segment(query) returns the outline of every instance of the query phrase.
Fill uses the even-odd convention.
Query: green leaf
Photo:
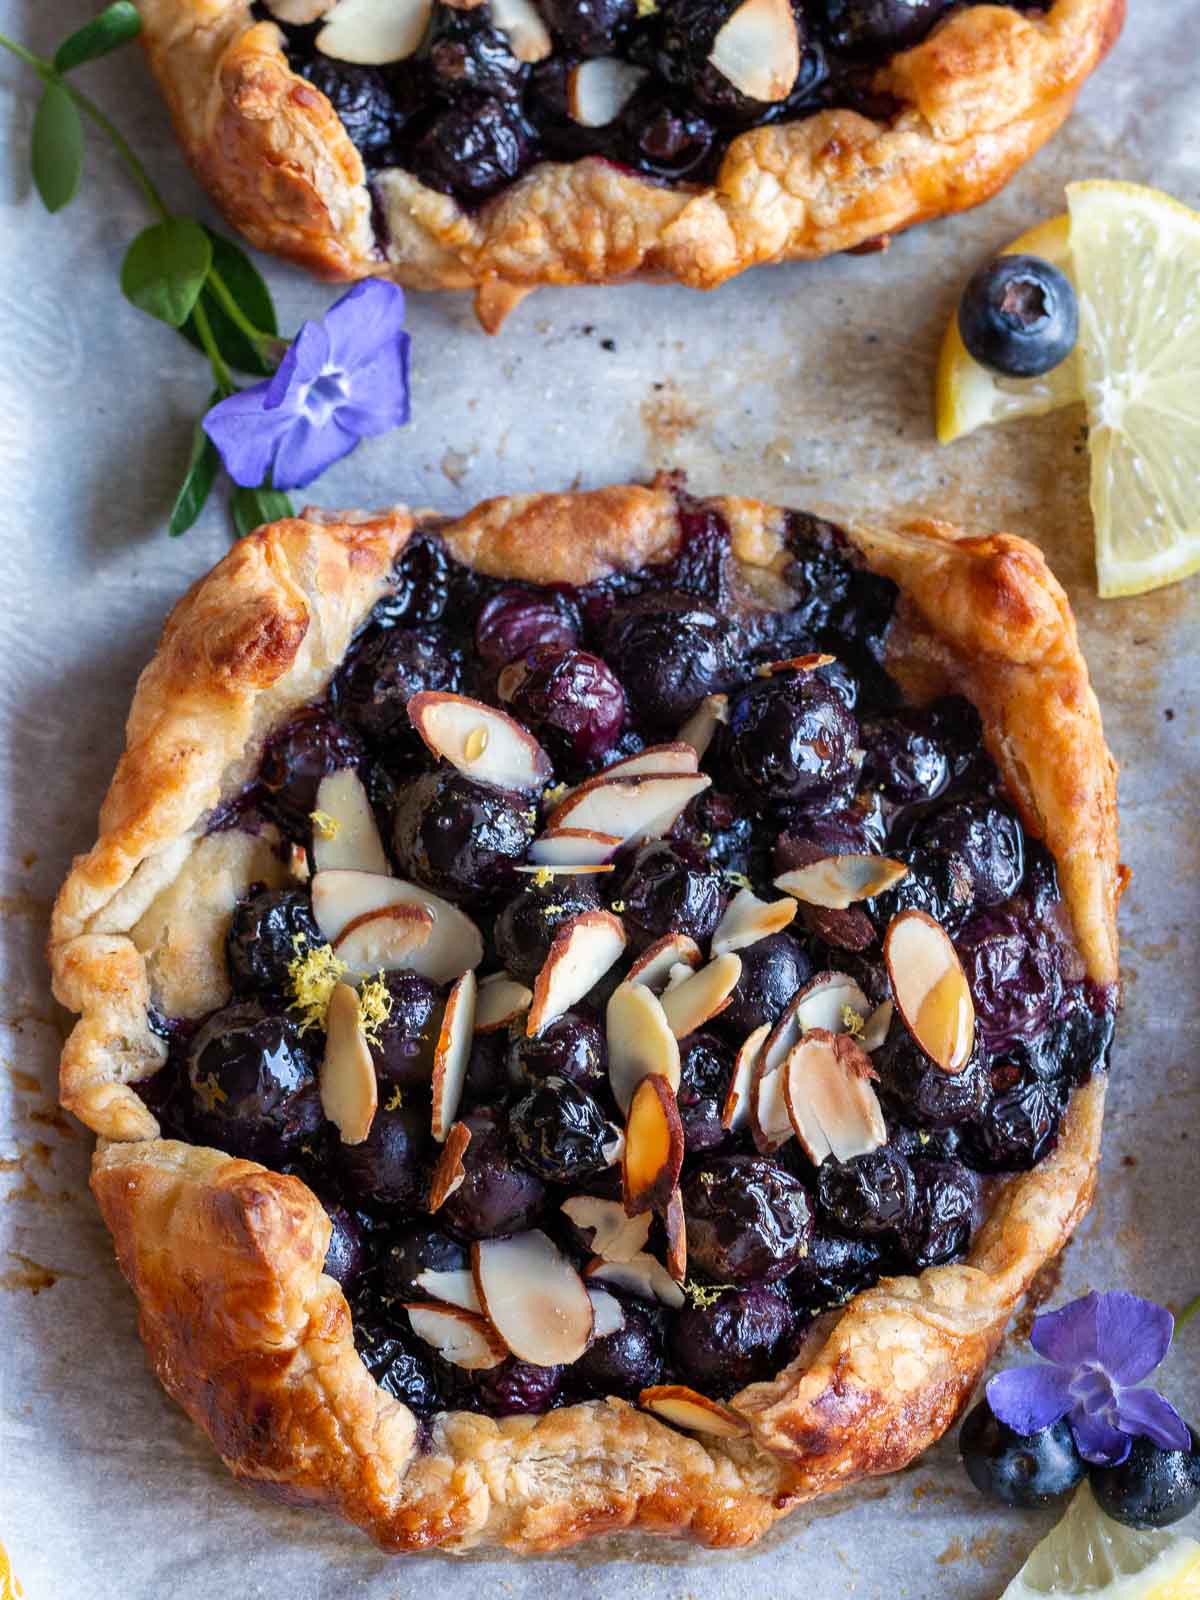
[[[196,522],[207,500],[220,465],[218,452],[198,421],[195,425],[189,462],[169,518],[168,531],[172,538],[183,534]]]
[[[141,25],[138,10],[131,0],[116,0],[62,43],[54,55],[54,66],[59,73],[66,72],[86,62],[100,58],[134,39],[140,31]]]
[[[175,217],[147,228],[133,240],[126,254],[121,271],[121,288],[127,299],[141,310],[175,327],[181,326],[191,313],[202,290],[212,259],[212,248],[207,234],[199,224],[189,219]]]
[[[77,192],[82,174],[84,139],[81,117],[73,98],[61,84],[50,82],[45,88],[35,115],[32,140],[32,169],[35,186],[48,211],[54,213],[66,206]]]
[[[278,336],[278,322],[270,290],[257,268],[245,252],[223,236],[206,229],[212,248],[212,263],[250,323],[264,333]],[[228,317],[211,291],[206,286],[202,298],[218,350],[231,367],[260,377],[270,376],[275,369]],[[190,316],[179,331],[197,350],[204,348]]]
[[[232,509],[234,521],[239,535],[244,537],[260,525],[296,515],[292,503],[287,495],[269,487],[264,486],[256,488],[236,487],[232,499]]]

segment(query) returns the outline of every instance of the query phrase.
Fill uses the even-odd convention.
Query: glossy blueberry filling
[[[305,709],[268,742],[256,781],[212,826],[278,830],[284,852],[310,852],[318,780],[351,765],[365,785],[394,872],[458,903],[485,935],[481,974],[503,970],[532,988],[557,927],[583,911],[616,908],[629,938],[626,957],[594,990],[531,1038],[522,1017],[507,1031],[475,1034],[458,1115],[472,1131],[461,1185],[430,1215],[432,1059],[448,988],[406,970],[386,974],[391,1009],[371,1046],[380,1106],[365,1140],[345,1145],[323,1114],[317,1076],[324,1042],[319,1028],[300,1031],[291,971],[297,950],[320,943],[308,886],[252,889],[235,910],[227,940],[231,1004],[197,1023],[155,1019],[170,1044],[169,1064],[140,1090],[170,1135],[212,1145],[304,1178],[334,1222],[327,1267],[349,1296],[359,1350],[380,1384],[422,1414],[451,1406],[502,1415],[680,1381],[717,1400],[787,1364],[812,1317],[880,1277],[963,1257],[991,1174],[1029,1168],[1053,1148],[1068,1093],[1106,1063],[1116,998],[1085,981],[1065,927],[1053,862],[1006,801],[972,706],[958,699],[907,707],[883,663],[896,590],[863,568],[836,527],[790,513],[787,610],[755,610],[738,598],[723,517],[679,491],[684,542],[674,561],[579,589],[541,589],[487,579],[453,562],[432,531],[416,534],[321,704]],[[610,1284],[625,1320],[569,1366],[538,1367],[512,1357],[487,1370],[464,1370],[415,1335],[402,1305],[431,1298],[419,1274],[467,1269],[471,1243],[540,1228],[580,1270],[592,1255],[591,1240],[561,1209],[575,1195],[621,1199],[621,1167],[610,1165],[612,1126],[622,1121],[607,1074],[605,1003],[632,958],[669,932],[689,935],[705,952],[730,897],[747,882],[765,901],[778,898],[774,877],[815,854],[885,853],[910,868],[897,886],[842,913],[805,905],[791,926],[742,949],[743,973],[727,1007],[682,1041],[677,1101],[685,1148],[680,1188],[690,1250],[685,1304],[677,1310]],[[813,1164],[796,1139],[765,1155],[745,1128],[730,1132],[722,1117],[739,1047],[752,1029],[773,1022],[815,972],[848,973],[874,1006],[890,994],[880,939],[894,916],[910,908],[930,913],[954,939],[977,1011],[973,1052],[957,1076],[940,1069],[897,1016],[871,1057],[887,1142],[865,1155]],[[550,807],[435,764],[404,711],[413,693],[430,688],[465,694],[516,713],[554,760],[553,784],[570,784],[677,732],[706,694],[728,695],[728,716],[701,761],[714,786],[689,804],[667,838],[621,851],[612,874],[539,879],[516,874]],[[816,671],[761,675],[762,665],[820,650],[836,658]],[[663,1225],[656,1216],[644,1249],[665,1260]]]
[[[710,59],[719,33],[738,7],[736,0],[536,0],[549,54],[533,62],[522,61],[487,3],[465,10],[438,1],[422,44],[410,58],[385,66],[354,65],[322,53],[315,44],[322,24],[283,27],[291,67],[328,96],[370,173],[397,166],[470,208],[492,198],[540,160],[565,161],[596,155],[657,181],[710,182],[731,140],[752,126],[798,119],[830,107],[846,107],[886,121],[898,106],[872,84],[887,58],[920,42],[954,6],[954,0],[790,0],[799,48],[799,70],[782,100],[755,99],[724,75]],[[621,64],[625,88],[601,109],[581,103],[579,68],[598,61]],[[255,16],[271,18],[270,6],[256,0]],[[1009,0],[1021,10],[1046,9],[1023,0]]]

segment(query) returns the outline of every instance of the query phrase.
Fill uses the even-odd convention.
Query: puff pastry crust
[[[101,1136],[91,1184],[139,1302],[142,1336],[163,1385],[209,1435],[232,1472],[286,1502],[334,1509],[394,1551],[495,1545],[531,1554],[628,1527],[723,1547],[747,1544],[795,1505],[867,1475],[899,1469],[939,1436],[962,1407],[1033,1274],[1065,1241],[1092,1199],[1105,1087],[1102,1073],[1073,1095],[1053,1155],[1003,1186],[965,1262],[883,1281],[817,1323],[790,1368],[734,1397],[751,1430],[744,1440],[693,1439],[616,1399],[498,1421],[470,1413],[442,1413],[423,1436],[411,1413],[377,1387],[354,1351],[349,1310],[337,1284],[321,1272],[331,1224],[303,1182],[204,1148],[167,1141],[130,1085],[154,1073],[164,1052],[146,1017],[152,986],[175,981],[197,996],[213,978],[209,924],[177,946],[163,979],[163,896],[219,917],[238,863],[201,859],[206,818],[246,778],[271,727],[323,689],[415,522],[402,508],[376,517],[315,513],[264,528],[242,542],[176,606],[133,700],[127,748],[101,812],[99,842],[74,865],[56,903],[49,951],[57,998],[81,1015],[62,1055],[61,1101]],[[1115,776],[1066,597],[1035,548],[1009,534],[975,538],[945,524],[921,521],[848,531],[867,564],[901,587],[888,664],[915,699],[954,689],[974,700],[1011,795],[1055,855],[1082,958],[1095,981],[1116,983],[1118,868]],[[490,574],[577,584],[670,556],[681,538],[675,498],[666,484],[490,501],[438,530],[455,556]],[[725,500],[741,581],[759,603],[784,603],[784,513],[754,501]]]
[[[878,71],[874,86],[900,106],[886,124],[842,109],[748,131],[734,139],[711,186],[659,185],[596,158],[565,164],[543,162],[482,209],[469,213],[398,168],[376,181],[389,237],[377,239],[362,161],[325,96],[289,70],[273,23],[253,23],[249,0],[139,0],[146,50],[192,168],[231,222],[255,244],[336,280],[380,274],[415,289],[475,289],[478,318],[493,333],[513,306],[540,284],[602,283],[637,275],[709,290],[750,266],[847,250],[990,198],[1064,121],[1083,83],[1114,42],[1124,20],[1125,0],[1051,0],[1043,14],[984,4],[952,13],[918,46],[893,58]]]

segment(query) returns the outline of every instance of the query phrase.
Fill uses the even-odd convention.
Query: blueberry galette
[[[1007,534],[973,539],[939,523],[852,530],[743,499],[697,500],[666,478],[651,486],[490,501],[463,518],[307,514],[247,537],[177,605],[138,688],[96,845],[77,861],[55,907],[51,952],[57,996],[80,1016],[62,1058],[62,1102],[101,1136],[92,1177],[159,1376],[239,1476],[291,1502],[333,1507],[394,1550],[489,1543],[538,1552],[623,1526],[738,1545],[803,1500],[908,1462],[951,1424],[1035,1271],[1065,1242],[1092,1194],[1117,986],[1115,779],[1066,599],[1035,548]]]
[[[1125,0],[1008,0],[1003,5],[949,0],[140,0],[145,42],[191,164],[231,220],[255,243],[338,279],[380,273],[414,288],[476,288],[479,317],[493,332],[518,299],[541,283],[605,282],[640,274],[709,289],[751,265],[847,250],[989,198],[1056,129],[1122,26]]]

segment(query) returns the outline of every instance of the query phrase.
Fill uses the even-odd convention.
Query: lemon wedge
[[[1022,1569],[1003,1592],[1000,1600],[1033,1600],[1049,1596],[1093,1597],[1097,1600],[1200,1600],[1200,1543],[1190,1537],[1165,1530],[1136,1531],[1109,1518],[1102,1512],[1085,1480],[1062,1519],[1034,1549]]]
[[[1042,415],[1083,399],[1078,347],[1065,361],[1045,375],[1032,379],[1011,379],[991,372],[970,357],[960,337],[956,313],[951,319],[943,340],[936,377],[936,424],[939,443],[947,444],[982,427],[1016,418]],[[1049,261],[1074,282],[1069,239],[1071,219],[1064,213],[1029,230],[998,253],[1002,255],[1029,254]]]

